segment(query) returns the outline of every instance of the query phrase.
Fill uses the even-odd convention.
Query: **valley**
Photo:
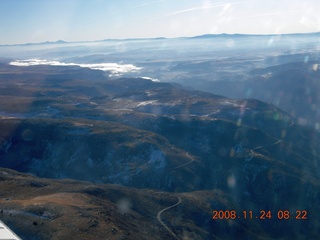
[[[251,45],[244,37],[226,36],[233,37],[238,50],[230,50],[230,62],[221,59],[219,71],[210,71],[219,56],[226,55],[216,46],[214,60],[204,61],[205,50],[213,47],[204,45],[204,50],[193,54],[182,52],[189,45],[204,43],[209,39],[184,39],[182,46],[176,38],[165,48],[156,50],[151,60],[148,54],[155,49],[152,41],[165,42],[170,40],[144,40],[146,52],[139,52],[135,41],[129,42],[123,53],[104,55],[65,56],[60,62],[71,64],[38,64],[22,66],[11,64],[14,59],[0,60],[0,218],[23,239],[269,239],[315,239],[319,234],[319,222],[317,206],[320,198],[320,159],[318,121],[318,99],[316,94],[318,83],[317,59],[314,55],[307,62],[284,63],[288,58],[278,63],[265,56],[266,49],[260,49],[261,61],[255,61],[254,53],[243,54],[242,47]],[[98,56],[101,61],[119,59],[125,55],[127,61],[119,63],[116,67],[132,64],[138,68],[133,72],[117,72],[117,77],[109,68],[105,71],[73,63],[81,60],[85,64],[94,64]],[[287,210],[293,214],[297,211],[306,211],[307,219],[279,219],[276,213]],[[213,211],[237,211],[236,219],[213,219]],[[177,54],[175,61],[166,60],[160,61],[163,55],[156,55],[157,51],[167,54],[170,49],[174,52],[167,59]],[[261,211],[271,212],[273,217],[261,219]],[[53,47],[44,55],[51,56],[56,54],[57,49]],[[215,81],[200,81],[201,77],[208,79],[216,74]],[[290,57],[301,59],[299,53],[293,52]],[[244,218],[244,213],[253,213],[252,218]],[[227,76],[238,80],[221,81]],[[240,54],[246,61],[241,66]],[[281,97],[274,103],[274,95]],[[25,51],[26,56],[34,52]],[[228,68],[236,63],[238,67]]]

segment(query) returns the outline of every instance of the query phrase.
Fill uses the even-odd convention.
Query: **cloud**
[[[138,8],[143,7],[154,4],[159,3],[165,1],[163,0],[156,0],[158,1],[153,1],[144,3],[136,6],[133,8]]]
[[[245,0],[243,1],[232,2],[224,3],[226,2],[221,2],[213,4],[209,3],[210,2],[201,5],[190,8],[180,10],[168,13],[164,15],[160,16],[161,17],[167,17],[176,15],[188,12],[203,10],[205,10],[215,8],[224,8],[224,11],[231,7],[232,5],[245,3],[248,2],[257,1],[255,0]]]
[[[77,66],[85,68],[88,68],[96,70],[100,70],[108,72],[110,72],[110,76],[120,76],[124,73],[132,72],[136,72],[142,69],[131,64],[106,63],[85,64],[71,63],[67,63],[56,61],[51,61],[43,59],[28,59],[26,60],[18,60],[10,62],[10,65],[19,66],[32,66],[41,65],[62,66]]]

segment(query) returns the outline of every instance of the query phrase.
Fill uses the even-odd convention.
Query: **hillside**
[[[254,98],[271,103],[291,114],[291,116],[295,118],[297,123],[304,126],[309,126],[319,130],[319,121],[320,115],[317,107],[320,101],[318,93],[319,89],[318,80],[320,76],[318,69],[318,61],[301,62],[301,59],[310,57],[305,54],[298,54],[294,55],[285,55],[274,58],[267,58],[266,62],[273,66],[263,68],[259,68],[252,70],[248,73],[246,81],[239,81],[235,78],[229,78],[228,81],[215,81],[203,83],[202,89],[208,89],[212,92],[234,98],[240,98],[247,97]],[[315,54],[309,58],[317,59],[317,55]]]
[[[3,64],[1,68],[0,107],[0,163],[1,167],[34,174],[34,176],[3,169],[1,173],[2,202],[4,210],[2,220],[25,238],[32,239],[27,230],[31,226],[38,239],[59,239],[71,236],[75,239],[100,238],[105,234],[111,239],[133,239],[153,233],[154,239],[163,239],[167,237],[199,239],[232,239],[240,234],[240,239],[291,239],[293,235],[303,239],[311,239],[319,233],[316,207],[319,197],[319,133],[310,128],[298,125],[294,117],[274,105],[253,99],[236,100],[217,95],[185,88],[177,84],[155,82],[140,78],[107,79],[97,71],[86,69],[80,75],[75,68],[39,66],[20,68]],[[271,211],[274,218],[263,220],[238,218],[234,220],[212,220],[212,210],[233,210],[239,213],[252,210],[259,219],[261,211]],[[116,206],[121,199],[130,199],[130,216],[117,213]],[[290,210],[293,218],[286,221],[277,218],[278,210]],[[295,219],[296,211],[307,210],[308,220]],[[10,221],[10,214],[18,216]],[[170,219],[160,217],[172,214]]]

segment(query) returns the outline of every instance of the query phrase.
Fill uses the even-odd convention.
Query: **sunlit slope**
[[[157,213],[163,209],[165,205],[170,205],[175,202],[175,196],[168,193],[151,190],[140,190],[121,187],[117,185],[95,185],[90,183],[71,180],[40,179],[33,176],[19,173],[6,169],[1,169],[0,173],[1,205],[1,219],[7,223],[22,239],[99,239],[103,238],[114,239],[163,239],[170,237],[157,220]],[[206,231],[202,231],[192,224],[185,224],[180,220],[173,226],[186,225],[185,236],[193,236],[197,239],[207,236],[212,235]],[[203,209],[203,214],[210,216],[209,209]]]
[[[0,168],[1,207],[0,216],[3,221],[23,239],[99,239],[103,238],[114,239],[174,239],[173,234],[178,239],[279,239],[316,239],[319,233],[318,213],[313,207],[305,208],[308,212],[306,220],[296,219],[296,210],[302,210],[302,208],[290,208],[288,201],[285,209],[264,208],[258,204],[250,202],[243,204],[233,195],[218,189],[183,193],[171,193],[148,189],[139,189],[122,187],[118,185],[102,184],[95,184],[67,179],[63,180],[44,179],[6,169]],[[233,210],[237,212],[237,218],[228,220],[224,218],[215,220],[212,219],[214,210],[218,211]],[[286,209],[290,210],[293,218],[279,220],[276,212]],[[260,219],[261,215],[260,211],[268,211],[272,211],[271,219]],[[245,220],[243,211],[248,212]],[[252,218],[251,218],[248,211],[252,211]],[[266,197],[265,202],[271,201]]]

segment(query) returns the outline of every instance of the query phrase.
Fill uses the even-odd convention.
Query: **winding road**
[[[190,161],[189,162],[182,164],[172,169],[172,170],[176,170],[177,169],[185,166],[193,162],[194,161],[196,160],[191,156],[190,157],[189,153],[186,152],[185,154],[188,159],[189,157]]]
[[[266,145],[262,145],[257,147],[253,149],[250,150],[252,151],[266,147],[267,147],[271,146],[276,145],[282,142],[282,140],[277,140],[277,141],[271,144]]]
[[[172,205],[161,210],[157,213],[157,219],[162,226],[176,239],[179,239],[173,231],[162,221],[161,216],[162,213],[181,204],[182,200],[181,197],[177,196],[176,196],[178,200],[178,202]]]

